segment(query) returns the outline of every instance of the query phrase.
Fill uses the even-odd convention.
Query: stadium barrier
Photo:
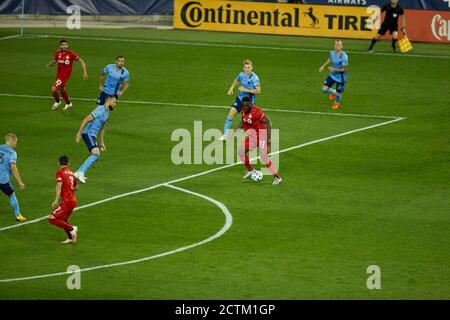
[[[363,7],[359,6],[338,6],[301,4],[249,2],[236,1],[190,0],[175,0],[173,24],[175,28],[181,29],[255,33],[268,34],[342,38],[370,39],[375,35],[380,22],[383,17],[378,6]],[[416,10],[405,10],[407,23],[408,37],[412,41],[449,43],[450,11]]]

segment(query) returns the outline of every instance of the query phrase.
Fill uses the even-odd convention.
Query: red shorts
[[[64,88],[70,78],[70,74],[69,76],[65,75],[60,75],[58,74],[55,81],[54,86],[59,89],[64,89]]]
[[[72,212],[75,208],[76,206],[76,202],[62,202],[52,213],[53,216],[58,219],[61,219],[65,220],[69,218]]]
[[[245,139],[244,143],[244,147],[250,151],[256,148],[257,147],[259,148],[260,152],[264,151],[269,154],[269,147],[267,141],[267,137],[258,135],[254,136],[254,135],[251,136],[247,136]]]

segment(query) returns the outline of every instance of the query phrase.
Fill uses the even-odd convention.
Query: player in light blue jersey
[[[323,72],[324,68],[330,64],[332,65],[328,67],[330,73],[326,80],[322,88],[322,92],[329,94],[329,100],[335,100],[332,107],[334,110],[339,109],[342,98],[342,94],[345,88],[345,85],[348,77],[347,73],[348,63],[348,57],[346,53],[342,50],[343,46],[343,42],[340,40],[336,40],[334,46],[336,50],[330,51],[330,56],[324,64],[319,68],[319,72]],[[336,83],[336,89],[331,88]]]
[[[21,222],[27,219],[21,215],[18,202],[11,182],[11,173],[13,174],[17,181],[19,185],[19,189],[22,190],[25,188],[25,185],[21,179],[17,166],[17,154],[15,150],[18,140],[16,134],[8,133],[5,138],[5,144],[0,145],[0,190],[8,196],[10,201],[10,205],[15,215],[17,221]]]
[[[124,66],[125,62],[125,58],[122,56],[117,56],[114,64],[108,64],[101,72],[99,78],[99,85],[100,95],[97,101],[97,105],[104,105],[106,96],[113,96],[117,99],[123,95],[129,86],[129,74],[128,70]],[[106,74],[106,80],[104,79]]]
[[[241,113],[242,107],[242,99],[245,97],[250,97],[252,105],[256,103],[256,94],[261,93],[261,87],[259,78],[253,71],[253,66],[251,60],[248,59],[243,62],[243,71],[238,74],[228,91],[228,96],[233,95],[234,89],[240,82],[241,85],[238,89],[239,93],[234,102],[225,121],[223,135],[220,139],[221,141],[226,140],[228,131],[232,123],[232,121],[237,112]]]
[[[104,142],[105,130],[105,125],[109,117],[110,112],[116,107],[116,98],[113,96],[107,96],[104,105],[97,106],[88,116],[83,119],[79,130],[76,136],[76,142],[79,143],[82,138],[91,154],[85,161],[75,174],[76,178],[83,183],[86,183],[87,178],[85,176],[86,171],[100,158],[100,151],[106,151],[106,146]],[[100,146],[97,141],[97,136],[100,132]]]

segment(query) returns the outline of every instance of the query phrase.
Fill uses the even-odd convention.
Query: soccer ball
[[[262,180],[263,178],[263,174],[262,172],[258,170],[254,170],[251,175],[251,179],[256,182],[258,182]]]

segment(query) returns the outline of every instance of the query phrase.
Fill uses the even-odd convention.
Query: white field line
[[[252,45],[240,45],[220,43],[208,43],[200,42],[178,41],[155,40],[135,39],[110,38],[96,37],[66,36],[60,35],[38,35],[27,36],[23,38],[57,38],[78,39],[82,40],[105,41],[139,43],[164,44],[174,45],[195,46],[217,47],[222,48],[230,48],[253,49],[267,50],[286,51],[313,52],[325,52],[327,53],[331,50],[321,49],[287,47],[256,46]],[[346,51],[346,52],[351,54],[372,55],[386,56],[403,57],[426,58],[446,59],[450,59],[450,56],[438,55],[403,54],[395,53],[371,53],[360,51]]]
[[[164,186],[170,188],[195,196],[199,197],[214,204],[215,205],[220,208],[225,217],[225,223],[221,229],[216,233],[208,238],[190,245],[182,247],[169,251],[155,255],[133,260],[110,264],[102,265],[80,269],[78,272],[84,272],[107,268],[109,268],[127,265],[134,264],[163,257],[194,248],[212,241],[222,236],[232,226],[233,218],[227,207],[222,203],[214,199],[202,194],[178,187],[167,184],[157,185],[160,186]],[[7,279],[0,280],[0,283],[22,281],[65,275],[69,275],[74,272],[64,272],[45,274],[35,276]]]
[[[343,116],[356,117],[373,118],[392,119],[403,118],[396,116],[374,115],[361,114],[341,113],[322,112],[309,111],[290,109],[266,108],[262,108],[263,110],[268,111],[275,112],[294,113],[298,113],[318,115]],[[207,105],[199,104],[177,103],[165,102],[151,101],[129,100],[123,100],[119,99],[119,102],[134,104],[176,106],[197,107],[202,108],[225,109],[229,109],[231,106]],[[20,94],[0,93],[0,98],[1,96],[8,97],[27,98],[40,99],[53,99],[53,97],[49,96],[30,95]],[[71,100],[86,101],[96,101],[96,99],[88,98],[76,98],[71,97]]]
[[[237,162],[221,166],[184,177],[161,183],[144,188],[110,197],[75,208],[75,211],[87,208],[121,198],[145,192],[168,184],[172,184],[183,181],[209,174],[214,172],[232,167],[243,163],[240,161]],[[270,155],[279,154],[322,142],[345,136],[355,133],[390,124],[399,121],[404,120],[404,118],[397,118],[395,119],[372,125],[361,128],[348,131],[338,134],[315,140],[300,144],[270,153]],[[0,231],[21,227],[26,225],[44,220],[48,217],[48,215],[32,220],[0,228]],[[257,160],[259,157],[251,159],[252,161]]]
[[[21,37],[21,35],[19,34],[17,35],[6,36],[1,38],[0,39],[1,40],[5,40],[15,38]]]
[[[213,172],[231,167],[243,163],[237,162],[235,163],[226,165],[182,178],[159,184],[146,188],[118,195],[75,208],[75,210],[86,208],[127,196],[136,194],[157,188],[163,186],[178,190],[186,193],[200,197],[213,203],[221,209],[226,218],[226,223],[219,232],[209,238],[194,244],[156,255],[134,260],[111,264],[97,266],[82,269],[77,272],[82,272],[125,265],[137,263],[159,258],[196,247],[211,241],[221,236],[231,227],[232,221],[232,215],[223,203],[204,195],[171,185],[172,184],[208,174]],[[390,124],[399,121],[404,120],[404,118],[397,118],[388,121],[357,129],[352,130],[331,136],[301,144],[277,151],[270,154],[278,154],[291,151],[297,149],[310,145],[349,135],[358,132]],[[0,283],[37,279],[72,274],[68,271],[64,272],[25,277],[0,280]],[[47,216],[23,223],[1,228],[0,232],[9,229],[44,220]]]

